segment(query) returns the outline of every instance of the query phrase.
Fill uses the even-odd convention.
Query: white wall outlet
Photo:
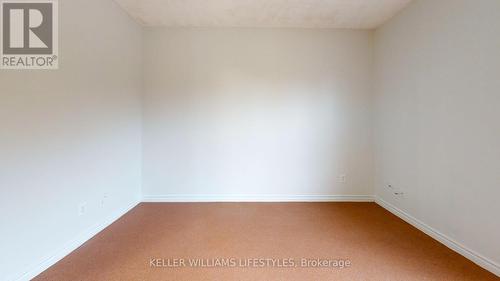
[[[81,216],[85,214],[87,210],[87,203],[85,202],[81,202],[78,206],[78,215]]]
[[[100,207],[102,208],[104,207],[106,203],[108,198],[108,194],[106,192],[102,197],[100,203]]]
[[[405,199],[406,197],[406,196],[405,192],[400,190],[397,190],[393,192],[394,195],[396,199],[401,200]]]
[[[346,183],[346,175],[344,174],[342,174],[337,177],[337,182],[340,183]]]
[[[404,197],[404,193],[401,189],[401,188],[395,186],[391,183],[386,183],[385,186],[392,194],[398,197]]]

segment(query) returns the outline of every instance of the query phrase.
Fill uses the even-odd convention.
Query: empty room
[[[467,281],[500,280],[500,0],[0,0],[0,281],[205,281],[343,280],[348,281]]]

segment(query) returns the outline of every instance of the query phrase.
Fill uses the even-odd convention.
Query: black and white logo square
[[[0,0],[0,10],[1,20],[0,67],[6,69],[58,69],[58,6],[57,0],[33,0],[29,1],[21,0]]]

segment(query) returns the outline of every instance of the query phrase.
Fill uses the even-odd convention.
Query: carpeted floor
[[[488,272],[419,231],[374,203],[142,203],[68,256],[33,280],[67,281],[101,280],[105,281],[194,280],[253,280],[279,281],[284,280],[420,280],[500,280],[496,276]],[[200,266],[202,260],[204,267]]]

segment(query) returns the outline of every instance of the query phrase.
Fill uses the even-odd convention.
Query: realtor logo
[[[58,69],[58,12],[56,0],[47,0],[43,1],[37,0],[25,1],[4,0],[0,2],[1,6],[1,40],[0,67],[6,69]]]

